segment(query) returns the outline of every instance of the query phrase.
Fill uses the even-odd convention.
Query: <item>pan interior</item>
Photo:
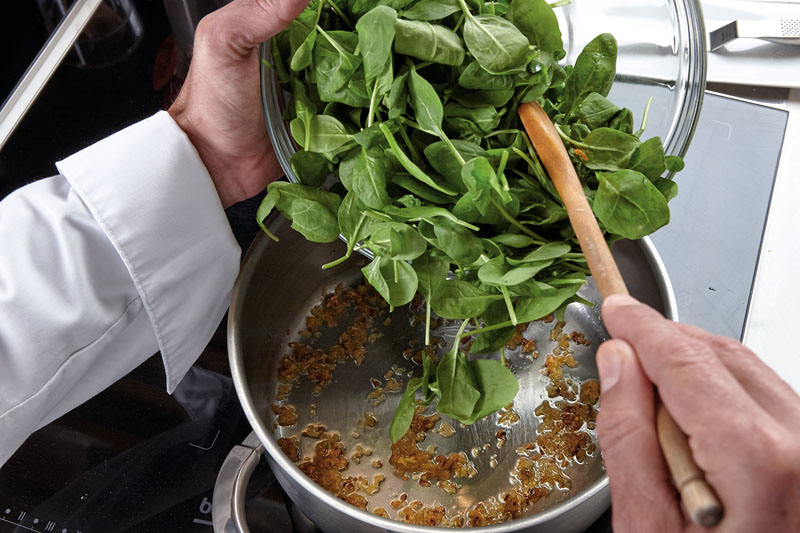
[[[424,450],[434,445],[437,455],[464,452],[478,474],[452,479],[458,490],[452,493],[453,486],[438,487],[436,480],[424,488],[414,476],[404,480],[392,473],[389,425],[408,378],[422,375],[421,367],[406,357],[424,345],[424,330],[418,314],[407,306],[391,311],[384,306],[368,330],[373,339],[365,344],[366,356],[359,365],[351,357],[337,364],[331,382],[318,392],[306,376],[300,376],[283,398],[279,368],[292,340],[325,350],[339,343],[343,328],[352,323],[353,310],[345,312],[335,328],[320,327],[320,336],[311,340],[303,335],[312,308],[339,285],[350,288],[362,282],[360,270],[367,262],[360,255],[328,271],[319,267],[345,253],[342,243],[308,243],[281,218],[275,218],[270,227],[281,239],[277,244],[261,236],[252,246],[239,283],[238,320],[235,331],[250,399],[260,418],[259,422],[276,443],[281,438],[297,437],[301,457],[311,457],[319,440],[300,435],[308,423],[321,424],[338,435],[345,447],[349,465],[341,475],[364,478],[380,488],[368,497],[367,511],[384,508],[393,519],[398,517],[391,503],[407,493],[407,501],[419,500],[426,506],[442,504],[451,516],[462,515],[477,502],[497,498],[514,487],[511,474],[526,444],[535,442],[540,420],[533,411],[548,398],[548,379],[542,373],[546,357],[558,343],[550,338],[555,322],[531,322],[523,336],[534,341],[539,356],[523,353],[521,346],[504,354],[521,387],[512,407],[519,420],[512,424],[497,425],[500,414],[493,414],[468,427],[445,417],[435,425],[438,430],[444,421],[456,429],[448,438],[443,431],[429,431],[419,446]],[[564,333],[578,332],[584,335],[589,345],[569,343],[578,367],[562,369],[574,387],[598,376],[593,353],[608,336],[599,318],[599,305],[570,304],[563,328]],[[562,470],[569,480],[569,488],[552,484],[549,494],[526,508],[524,516],[538,513],[587,489],[604,476],[598,449],[581,460],[564,461]],[[621,242],[614,245],[621,267],[634,295],[660,308],[661,296],[646,259],[634,243]],[[444,321],[431,335],[442,338],[436,354],[440,356],[450,347],[460,322]],[[292,426],[278,426],[274,405],[293,406],[298,419]],[[578,295],[594,304],[600,300],[593,283],[583,287]],[[356,460],[351,457],[358,446],[370,453]],[[505,430],[507,440],[498,447],[497,431]],[[595,439],[593,427],[585,425],[580,429]],[[373,428],[364,423],[369,415],[378,421]],[[400,385],[400,390],[391,391],[390,379]],[[269,453],[279,453],[275,445],[267,446]],[[431,406],[425,414],[436,412]]]

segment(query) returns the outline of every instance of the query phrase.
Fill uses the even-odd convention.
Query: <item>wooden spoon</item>
[[[603,299],[612,294],[629,294],[628,290],[586,198],[580,181],[564,145],[554,125],[546,113],[538,103],[525,103],[519,107],[518,112],[537,153],[563,201],[570,221],[600,294]],[[723,514],[722,505],[692,457],[686,437],[661,402],[657,402],[657,431],[662,451],[688,514],[695,523],[704,527],[712,527],[718,524]]]

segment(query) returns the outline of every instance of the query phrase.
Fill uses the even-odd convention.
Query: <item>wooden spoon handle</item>
[[[629,294],[623,279],[587,200],[579,178],[555,126],[546,113],[538,103],[526,103],[519,106],[518,113],[538,155],[563,201],[569,218],[600,294],[603,299],[612,294]],[[687,438],[663,405],[658,401],[656,424],[660,445],[676,486],[681,495],[681,499],[689,515],[694,522],[705,527],[712,527],[719,523],[723,512],[720,502],[692,457]]]
[[[518,112],[538,155],[563,201],[569,218],[600,294],[603,299],[612,294],[629,294],[626,286],[584,193],[582,186],[555,126],[538,103],[527,103],[520,106]]]

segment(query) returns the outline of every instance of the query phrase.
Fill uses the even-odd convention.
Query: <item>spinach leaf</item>
[[[671,172],[678,172],[684,169],[684,163],[683,159],[677,156],[666,156],[665,160],[666,160],[667,169]]]
[[[374,227],[378,222],[374,218],[367,216],[364,211],[359,205],[355,194],[349,192],[344,198],[341,203],[337,214],[337,218],[340,230],[347,240],[350,251],[354,245],[366,238],[372,233]]]
[[[485,263],[478,271],[478,278],[485,284],[497,286],[508,286],[517,285],[530,279],[539,272],[552,264],[552,260],[533,262],[527,262],[523,263],[519,266],[513,267],[508,264],[504,256],[498,256]]]
[[[495,243],[514,248],[526,248],[534,244],[535,241],[530,237],[522,234],[506,233],[494,236],[490,239]]]
[[[413,377],[408,381],[403,395],[395,411],[390,427],[390,435],[392,442],[396,442],[402,438],[409,430],[412,422],[415,408],[414,403],[416,392],[423,384],[423,380],[418,377]]]
[[[316,188],[320,187],[325,181],[329,174],[329,170],[327,161],[321,154],[313,152],[301,150],[293,154],[290,158],[290,165],[293,171],[303,185]]]
[[[481,396],[481,392],[477,388],[471,367],[464,353],[458,350],[458,339],[456,338],[452,349],[445,354],[437,366],[436,373],[438,388],[440,392],[440,397],[436,408],[440,413],[458,420],[468,419],[472,415],[474,408]]]
[[[539,57],[544,64],[548,65],[562,58],[564,54],[562,37],[556,16],[551,6],[544,0],[512,0],[506,15],[507,19],[518,28],[527,38],[531,45],[536,46],[541,53]]]
[[[409,92],[411,97],[410,102],[418,124],[425,131],[433,135],[439,135],[441,131],[444,112],[441,101],[433,86],[412,67],[409,72],[408,85]]]
[[[575,284],[562,288],[556,288],[540,282],[535,282],[531,285],[536,285],[535,296],[521,296],[518,301],[515,307],[515,312],[519,322],[527,322],[541,319],[559,308],[578,291],[581,285]],[[510,292],[514,292],[512,287]]]
[[[502,300],[503,296],[498,294],[489,293],[466,281],[456,279],[443,282],[434,292],[431,304],[434,312],[444,318],[473,318],[481,315],[492,302]]]
[[[476,157],[485,157],[487,152],[478,145],[466,141],[458,140],[452,140],[451,144],[459,154],[460,158],[455,155],[446,141],[440,141],[432,143],[425,147],[424,152],[425,157],[433,168],[447,179],[449,185],[458,192],[465,192],[466,188],[461,178],[463,163],[461,160],[468,161]]]
[[[492,91],[513,90],[514,86],[514,81],[511,75],[498,75],[492,74],[485,70],[476,60],[467,65],[467,66],[458,78],[458,83],[462,88],[485,91]]]
[[[628,109],[622,109],[610,120],[608,127],[622,132],[628,134],[633,134],[633,117],[632,112]]]
[[[503,112],[498,112],[494,106],[471,107],[467,107],[455,102],[450,102],[444,108],[444,115],[448,124],[455,126],[459,123],[459,119],[469,123],[471,131],[477,135],[482,136],[493,132],[498,127]]]
[[[590,93],[594,92],[604,96],[608,95],[616,72],[617,42],[611,34],[604,33],[598,36],[586,45],[578,57],[570,75],[566,79],[563,98],[559,106],[559,110],[569,117],[573,111]]]
[[[586,126],[593,129],[603,126],[619,112],[620,108],[613,104],[603,96],[595,92],[591,92],[586,97],[578,106],[577,113],[577,118]]]
[[[426,314],[425,343],[427,347],[430,343],[431,301],[434,293],[438,286],[445,281],[449,270],[449,265],[447,262],[434,258],[431,253],[426,253],[413,261],[412,266],[417,274],[418,278],[418,291],[424,296],[426,305]]]
[[[516,260],[510,259],[509,263],[513,265],[531,262],[539,262],[557,259],[571,252],[571,245],[564,242],[549,242],[530,252],[520,259]]]
[[[352,140],[352,136],[338,119],[328,115],[316,115],[310,119],[309,125],[308,150],[312,152],[322,153],[332,151],[343,146]],[[305,144],[306,140],[304,138],[301,144]]]
[[[349,152],[339,166],[339,177],[343,185],[350,191],[355,193],[358,198],[367,208],[380,209],[389,203],[389,197],[387,191],[387,171],[382,149],[367,149],[362,146],[358,146]]]
[[[348,81],[354,76],[361,63],[361,58],[353,54],[358,42],[357,36],[351,32],[335,31],[325,32],[324,30],[320,32],[323,38],[313,47],[312,60],[318,91],[323,101],[335,101],[325,97],[332,95],[347,85]]]
[[[436,248],[440,250],[457,264],[462,265],[469,265],[475,262],[483,251],[482,242],[470,230],[448,219],[438,219],[435,224],[425,221],[421,221],[418,226],[419,232],[426,241]]]
[[[493,74],[504,74],[524,70],[526,64],[528,49],[528,40],[515,25],[507,20],[495,15],[483,15],[473,16],[467,9],[462,0],[462,10],[466,16],[463,34],[464,41],[468,49],[483,69]]]
[[[632,154],[629,165],[630,169],[640,172],[653,182],[667,170],[663,145],[660,138],[654,137],[644,142],[636,147]]]
[[[339,235],[338,222],[336,216],[341,199],[338,195],[302,185],[283,182],[273,182],[268,187],[268,192],[258,209],[257,219],[262,228],[266,232],[263,221],[273,209],[277,209],[287,218],[292,221],[291,227],[300,233],[308,240],[314,242],[331,242],[337,239]]]
[[[413,261],[412,266],[416,272],[418,277],[418,290],[425,298],[429,303],[432,298],[433,293],[440,284],[445,282],[449,270],[449,266],[447,262],[436,259],[428,253],[422,255]]]
[[[415,259],[424,253],[427,247],[425,240],[409,225],[396,222],[381,222],[374,225],[372,229],[372,234],[368,242],[369,246],[376,254],[388,259],[407,261]]]
[[[379,126],[390,146],[392,152],[397,158],[399,163],[416,179],[438,191],[448,195],[454,195],[458,193],[449,188],[436,182],[420,168],[410,160],[406,154],[402,150],[388,128],[382,122]]]
[[[308,33],[306,37],[300,46],[293,55],[290,64],[290,68],[294,71],[300,71],[310,66],[312,59],[312,53],[314,45],[316,41],[317,33],[316,28]]]
[[[473,90],[457,87],[453,92],[453,98],[460,103],[469,107],[477,107],[485,105],[491,105],[497,107],[505,106],[514,96],[514,89],[486,90]]]
[[[374,7],[380,5],[384,5],[396,10],[401,10],[413,2],[413,0],[355,0],[350,4],[350,8],[353,14],[361,16]]]
[[[421,0],[408,9],[401,13],[402,17],[408,20],[429,21],[442,19],[461,10],[457,0]]]
[[[476,359],[469,362],[475,386],[480,393],[480,397],[473,407],[473,411],[468,418],[458,419],[463,423],[469,425],[488,415],[497,411],[513,402],[519,390],[519,384],[513,373],[503,364],[499,361],[491,359]]]
[[[587,159],[584,164],[590,169],[607,170],[622,170],[628,167],[634,150],[639,146],[640,141],[632,135],[610,128],[602,127],[591,131],[582,142],[573,143],[583,150]]]
[[[673,180],[659,177],[654,182],[654,184],[659,191],[660,191],[667,201],[672,200],[678,193],[678,185]]]
[[[373,8],[360,18],[356,24],[359,45],[364,65],[364,72],[366,81],[370,81],[381,74],[390,60],[392,45],[395,34],[395,27],[397,20],[397,14],[395,10],[384,5],[380,5]]]
[[[386,206],[383,211],[396,219],[398,218],[404,221],[432,220],[438,217],[443,217],[451,222],[472,230],[478,231],[479,228],[460,220],[451,212],[446,209],[440,207],[420,205],[402,208],[394,206]]]
[[[392,307],[402,306],[410,302],[417,290],[417,276],[413,268],[406,261],[397,261],[376,256],[371,263],[362,269],[364,277]]]
[[[426,61],[447,65],[458,66],[464,61],[465,53],[461,40],[455,32],[445,26],[422,21],[397,19],[394,49],[397,53]]]
[[[453,202],[452,198],[439,192],[414,178],[409,174],[401,172],[396,172],[391,179],[392,185],[397,185],[410,192],[420,199],[436,204],[449,204]]]
[[[669,209],[664,195],[641,173],[631,170],[622,170],[614,172],[601,172],[597,173],[600,184],[593,202],[593,210],[608,232],[630,239],[638,239],[651,233],[669,222]]]
[[[509,341],[516,327],[511,324],[509,314],[507,310],[505,302],[500,301],[491,304],[481,318],[485,326],[499,325],[506,322],[506,327],[491,330],[480,333],[475,341],[471,344],[469,349],[470,353],[479,354],[494,352],[503,348],[505,344]]]

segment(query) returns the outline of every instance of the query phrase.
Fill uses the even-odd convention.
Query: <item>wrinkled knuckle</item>
[[[280,22],[282,26],[288,25],[291,20],[287,20],[280,0],[255,0],[254,2],[256,7],[264,16],[276,19]]]
[[[222,31],[213,13],[202,18],[197,27],[194,38],[194,44],[195,50],[198,50],[223,40]]]
[[[739,342],[733,339],[724,337],[713,337],[713,348],[719,356],[739,357],[746,356],[750,351]]]
[[[765,473],[769,481],[776,486],[799,486],[800,480],[800,466],[797,461],[798,453],[798,448],[792,435],[782,430],[776,430],[765,429],[757,432],[753,443],[760,452],[753,455],[760,458],[760,464],[756,467]]]
[[[699,376],[710,375],[714,372],[714,354],[706,343],[687,337],[682,336],[673,340],[663,362],[665,368],[673,377],[695,379]]]

